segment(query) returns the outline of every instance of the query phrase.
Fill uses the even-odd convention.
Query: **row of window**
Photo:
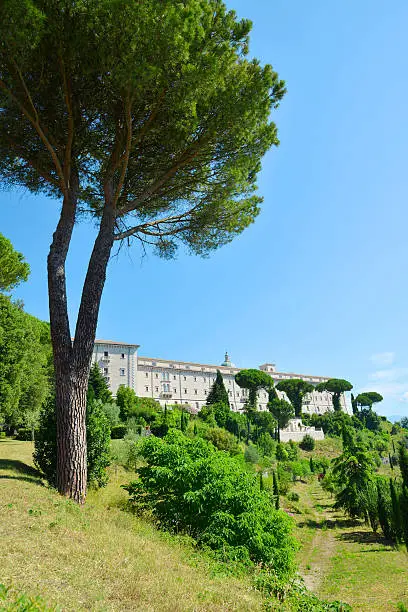
[[[109,353],[108,351],[104,351],[104,357],[109,357]],[[126,357],[125,353],[121,353],[121,359],[125,359],[125,355]]]

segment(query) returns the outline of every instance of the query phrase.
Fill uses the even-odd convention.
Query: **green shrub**
[[[299,494],[295,492],[290,492],[287,494],[287,498],[289,501],[298,502],[300,498],[299,499]]]
[[[309,451],[310,451],[314,450],[315,446],[315,440],[308,434],[306,434],[303,438],[299,445],[302,450]]]
[[[86,421],[87,443],[87,479],[89,485],[98,486],[105,486],[108,480],[106,469],[110,462],[110,430],[108,421],[102,410],[99,402],[91,401],[87,403]],[[54,397],[50,396],[41,411],[39,428],[35,441],[35,448],[33,456],[35,464],[52,486],[56,486],[56,426],[55,403]]]
[[[0,583],[0,610],[3,612],[51,612],[57,609],[54,607],[48,607],[40,597],[31,597],[23,593],[15,591],[15,590]]]
[[[255,464],[259,462],[259,455],[256,446],[250,443],[248,447],[245,450],[244,457],[246,462],[248,463]]]
[[[116,425],[111,428],[111,438],[114,439],[123,439],[127,432],[127,427],[124,425]]]
[[[19,428],[17,431],[16,439],[22,441],[31,441],[33,437],[33,433],[31,429],[27,428]]]
[[[4,431],[0,431],[0,439],[2,439],[6,438],[6,432]]]
[[[282,443],[278,443],[276,449],[276,459],[279,461],[287,461],[288,459],[288,453],[284,444]]]
[[[226,453],[217,451],[212,444],[200,438],[188,438],[178,431],[172,429],[164,440],[151,436],[141,441],[140,452],[148,465],[138,468],[139,479],[125,487],[137,508],[149,510],[160,526],[171,531],[185,533],[195,538],[198,543],[210,547],[225,559],[259,563],[273,570],[277,576],[288,578],[293,575],[296,545],[291,533],[292,521],[284,512],[275,510],[268,493],[260,490],[257,476],[247,471],[240,457],[230,457]]]
[[[290,461],[297,461],[297,460],[299,456],[299,449],[298,444],[293,441],[294,440],[288,440],[290,441],[286,444],[286,448],[288,455],[289,462]]]
[[[205,438],[209,441],[219,450],[224,450],[232,455],[236,455],[240,453],[240,448],[234,435],[225,430],[219,427],[209,428],[205,434]]]

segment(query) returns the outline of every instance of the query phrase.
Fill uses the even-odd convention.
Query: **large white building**
[[[138,355],[139,345],[96,339],[92,361],[98,363],[114,396],[121,384],[133,389],[138,396],[152,398],[161,403],[189,405],[193,411],[198,411],[205,405],[208,393],[215,379],[217,369],[221,372],[230,400],[230,408],[236,411],[242,410],[248,394],[235,383],[235,375],[243,368],[237,368],[230,360],[226,352],[223,364],[215,365],[144,357]],[[321,414],[332,409],[332,402],[330,393],[313,392],[304,398],[303,407],[305,412]],[[278,372],[274,363],[265,363],[258,368],[268,373],[276,384],[283,379],[300,378],[315,385],[328,379],[328,377],[292,373]],[[267,408],[268,395],[266,391],[261,391],[258,396],[258,406],[260,410]],[[349,412],[344,395],[341,400],[343,410]]]

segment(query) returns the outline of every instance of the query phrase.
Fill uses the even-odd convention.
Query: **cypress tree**
[[[197,428],[197,424],[195,421],[193,430],[194,436],[197,436],[198,431]]]
[[[404,487],[408,488],[408,451],[404,444],[400,442],[399,453],[399,464]]]
[[[400,509],[400,505],[396,490],[393,481],[390,477],[389,486],[390,484],[390,490],[392,509],[392,526],[396,541],[400,542],[402,537],[401,514]]]
[[[378,503],[378,518],[384,535],[386,539],[391,539],[391,530],[388,518],[386,505],[385,501],[379,480],[377,481]]]
[[[273,493],[275,501],[275,508],[278,510],[280,506],[279,494],[279,490],[277,476],[275,471],[273,471]]]
[[[167,424],[167,403],[165,403],[164,412],[164,424]]]
[[[104,403],[112,402],[112,395],[104,376],[103,376],[99,366],[95,361],[90,370],[88,385],[88,400],[97,399],[95,400],[100,400]]]
[[[390,453],[388,454],[389,458],[389,461],[391,469],[394,470],[394,468],[392,458]]]
[[[259,472],[260,489],[261,491],[264,490],[264,486],[263,477],[262,471]]]
[[[314,473],[314,466],[313,457],[311,456],[309,460],[310,468],[311,473]]]
[[[403,488],[399,499],[399,503],[401,522],[401,530],[403,534],[405,545],[408,552],[408,487],[403,486]]]
[[[395,443],[394,444],[394,439],[392,439],[392,443],[394,456],[396,454]]]
[[[185,410],[182,410],[181,417],[180,427],[182,432],[184,433],[186,431],[187,425],[187,417],[184,411]]]
[[[221,373],[218,369],[217,371],[216,378],[208,394],[206,402],[207,405],[212,405],[217,403],[221,403],[229,406],[229,399],[227,391],[225,387]]]

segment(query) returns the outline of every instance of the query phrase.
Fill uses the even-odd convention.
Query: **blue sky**
[[[279,370],[326,375],[351,380],[357,392],[369,389],[385,394],[381,413],[408,415],[408,292],[407,273],[408,251],[407,229],[408,57],[408,3],[404,0],[344,0],[336,2],[293,0],[231,0],[227,3],[242,16],[252,19],[251,54],[272,65],[287,82],[288,92],[275,116],[282,145],[265,156],[258,189],[264,199],[263,210],[256,222],[239,237],[206,260],[180,253],[176,261],[166,262],[136,250],[122,253],[110,263],[99,319],[98,337],[141,343],[141,355],[219,363],[226,348],[238,366],[255,367],[266,361],[276,363]],[[16,291],[30,313],[48,320],[46,256],[60,206],[56,202],[19,191],[1,193],[2,231],[25,256],[32,268],[30,281]],[[77,226],[68,264],[69,292],[71,320],[75,319],[84,273],[94,231],[91,223]]]

